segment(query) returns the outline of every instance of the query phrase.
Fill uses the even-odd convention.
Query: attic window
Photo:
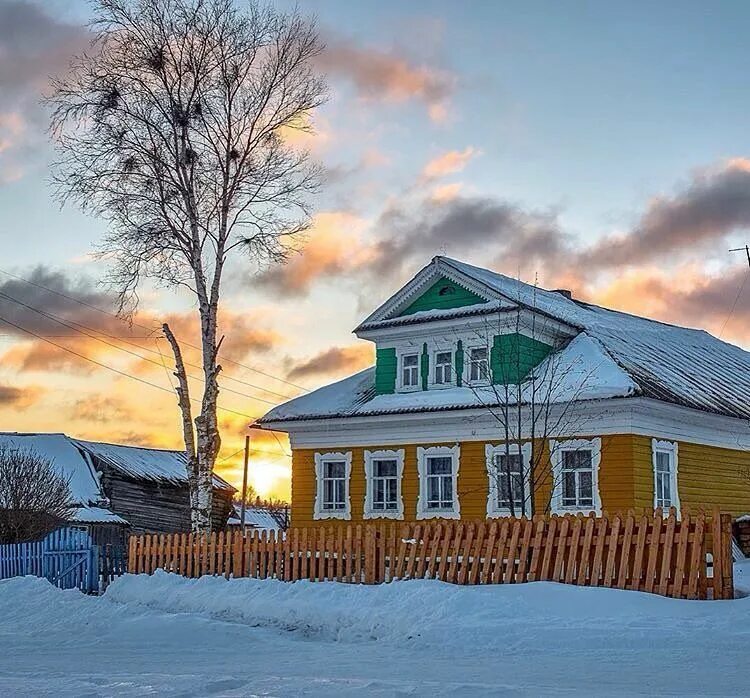
[[[439,289],[438,295],[442,297],[442,296],[446,296],[455,294],[456,290],[453,286],[445,285]]]

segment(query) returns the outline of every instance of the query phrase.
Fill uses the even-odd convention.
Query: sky
[[[750,349],[750,289],[747,259],[728,250],[750,241],[750,76],[750,5],[741,2],[579,3],[531,2],[346,2],[319,0],[300,4],[303,13],[315,16],[326,49],[315,65],[330,85],[330,100],[312,117],[316,133],[300,141],[325,168],[327,185],[316,200],[313,227],[287,266],[260,269],[236,263],[228,274],[221,317],[225,341],[220,418],[223,444],[217,470],[239,484],[245,426],[276,403],[372,364],[373,346],[352,336],[351,329],[437,254],[446,254],[553,288],[568,287],[581,299],[675,323],[701,328]],[[88,45],[90,6],[78,0],[0,0],[0,337],[0,430],[61,431],[86,439],[180,448],[179,414],[173,393],[168,344],[153,333],[167,319],[184,342],[198,344],[192,301],[169,288],[143,287],[134,325],[115,318],[112,291],[99,284],[108,266],[93,254],[108,230],[105,222],[57,202],[50,176],[54,153],[47,133],[48,115],[38,101],[53,75],[64,74],[71,56]],[[286,435],[254,436],[250,480],[262,495],[288,496],[290,467]],[[186,345],[187,361],[197,363],[198,352]]]

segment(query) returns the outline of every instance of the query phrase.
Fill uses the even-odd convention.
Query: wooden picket
[[[195,578],[205,574],[232,577],[274,578],[285,581],[309,580],[372,584],[404,579],[431,578],[458,584],[518,583],[544,581],[645,591],[676,598],[733,598],[730,515],[718,513],[677,516],[673,510],[666,518],[659,509],[651,515],[638,516],[633,512],[612,516],[554,516],[473,522],[423,522],[415,524],[362,524],[295,529],[282,533],[228,531],[207,535],[132,536],[130,540],[128,569],[135,573],[153,573],[157,568]]]

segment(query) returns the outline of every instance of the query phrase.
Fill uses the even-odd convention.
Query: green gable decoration
[[[397,361],[395,348],[383,348],[376,351],[376,359],[375,384],[376,394],[391,394],[395,392],[397,369]]]
[[[493,384],[517,384],[524,380],[530,371],[542,361],[550,352],[553,348],[546,344],[518,333],[495,335],[491,351],[490,362]]]
[[[456,383],[457,387],[462,387],[462,382],[464,366],[464,356],[462,340],[458,340],[455,356]]]
[[[413,314],[417,312],[439,309],[443,310],[485,303],[486,299],[482,298],[452,281],[443,277],[438,280],[401,312],[401,316]]]
[[[429,370],[429,355],[428,350],[427,343],[424,343],[421,357],[420,368],[421,374],[422,390],[428,390]]]

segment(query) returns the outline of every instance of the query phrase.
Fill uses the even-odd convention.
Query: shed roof
[[[73,440],[83,451],[125,476],[134,479],[156,482],[167,482],[178,485],[187,484],[187,459],[184,451],[160,449],[121,445],[81,440]],[[217,489],[235,490],[230,484],[218,476],[214,474],[214,485]]]

